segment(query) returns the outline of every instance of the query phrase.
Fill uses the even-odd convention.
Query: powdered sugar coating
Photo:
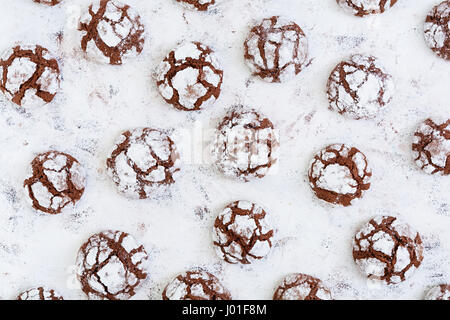
[[[315,155],[311,163],[308,175],[311,188],[318,198],[333,204],[337,204],[345,206],[351,205],[353,200],[361,198],[364,192],[370,188],[370,183],[372,175],[371,169],[364,154],[357,149],[343,144],[334,144],[325,148]]]
[[[372,14],[379,14],[384,12],[395,4],[398,0],[336,0],[339,5],[346,11],[355,15],[361,17]]]
[[[212,153],[215,160],[220,171],[227,176],[236,178],[246,181],[256,178],[261,178],[270,173],[273,167],[278,160],[279,144],[279,135],[272,123],[267,117],[252,109],[247,109],[241,106],[235,106],[229,111],[217,128]]]
[[[434,7],[427,16],[424,27],[424,32],[425,40],[427,44],[437,55],[446,60],[450,60],[450,0],[445,0],[439,4]]]
[[[379,281],[389,284],[396,284],[406,280],[412,276],[415,271],[420,265],[423,259],[422,253],[423,249],[422,241],[419,233],[398,218],[387,216],[378,216],[367,223],[355,236],[353,242],[353,256],[362,273],[372,280]]]
[[[64,300],[62,296],[59,293],[52,289],[49,289],[45,287],[36,287],[38,288],[33,288],[21,293],[17,298],[17,300]]]
[[[273,17],[265,19],[258,25],[252,28],[244,44],[244,55],[246,62],[253,74],[268,82],[284,82],[292,79],[304,68],[307,63],[308,53],[308,44],[307,39],[303,31],[296,23],[289,21],[283,17],[273,16]]]
[[[445,175],[450,175],[450,119],[436,118],[429,118],[422,122],[418,127],[414,135],[412,147],[415,163],[428,174]]]
[[[330,290],[324,285],[320,279],[313,277],[309,275],[298,273],[294,273],[285,277],[275,292],[273,299],[276,300],[333,300]]]
[[[107,172],[117,186],[119,191],[132,198],[138,198],[142,199],[152,197],[156,197],[164,193],[169,185],[173,184],[180,169],[180,159],[174,143],[166,134],[159,130],[148,128],[137,128],[130,131],[126,131],[117,139],[111,155],[107,160]]]
[[[223,286],[215,276],[208,272],[199,268],[198,268],[184,272],[173,279],[166,287],[163,292],[162,296],[164,300],[231,300],[231,295],[227,289]]]
[[[135,294],[135,290],[141,282],[145,280],[147,276],[146,270],[148,261],[148,257],[147,253],[142,245],[138,244],[134,237],[124,232],[111,230],[92,235],[88,240],[80,249],[78,254],[76,263],[77,269],[77,276],[81,283],[82,289],[90,299],[97,299],[120,300],[128,299]]]
[[[138,56],[143,51],[145,28],[138,13],[131,7],[116,0],[99,0],[90,6],[88,12],[81,17],[79,25],[79,29],[82,33],[81,47],[91,59],[103,63],[118,65],[122,64],[124,60]]]
[[[429,290],[425,297],[425,300],[450,300],[450,285],[448,284],[442,284],[434,287]]]
[[[50,54],[48,50],[40,46],[18,45],[13,48],[5,52],[0,60],[0,89],[5,95],[9,99],[16,104],[24,108],[41,106],[52,101],[60,87],[60,70],[57,60]]]
[[[25,189],[28,194],[34,209],[51,214],[59,214],[68,204],[75,205],[84,192],[85,187],[86,175],[84,169],[76,159],[69,155],[58,151],[50,151],[38,155],[32,162],[29,168],[29,176],[24,182]]]
[[[263,208],[257,204],[242,200],[231,203],[216,218],[213,230],[213,241],[217,255],[229,263],[236,263],[249,264],[266,257],[271,250],[274,231],[267,217],[267,214]]]
[[[379,113],[380,109],[384,107],[392,100],[394,88],[394,83],[391,77],[378,62],[376,58],[372,56],[356,54],[349,59],[338,64],[332,72],[328,80],[327,87],[327,91],[330,109],[355,119],[369,119],[373,118]]]
[[[175,108],[186,111],[194,111],[203,109],[213,104],[220,95],[223,78],[223,71],[214,53],[209,47],[197,42],[184,42],[168,54],[158,67],[156,71],[156,75],[157,85],[160,93],[166,102],[173,105]]]
[[[199,11],[206,11],[211,9],[216,3],[220,1],[221,0],[175,0],[186,7],[187,7],[191,9],[195,9]]]

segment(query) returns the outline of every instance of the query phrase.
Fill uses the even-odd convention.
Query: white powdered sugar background
[[[187,10],[174,0],[126,0],[140,15],[147,31],[143,53],[121,66],[104,65],[84,60],[73,23],[89,4],[89,0],[67,0],[54,7],[36,4],[31,0],[0,0],[5,18],[0,20],[0,51],[9,49],[18,41],[41,44],[59,57],[62,74],[61,91],[49,105],[22,110],[0,96],[0,169],[0,299],[14,299],[21,292],[33,287],[44,286],[57,290],[67,299],[86,299],[77,286],[75,260],[79,247],[94,233],[107,229],[127,231],[144,245],[149,255],[149,276],[132,299],[160,299],[163,289],[172,278],[186,270],[199,265],[217,276],[235,299],[271,299],[277,286],[286,275],[295,272],[310,274],[323,280],[337,299],[422,299],[432,286],[450,281],[450,177],[427,175],[414,164],[411,148],[413,132],[421,121],[431,116],[449,118],[448,91],[450,64],[436,56],[426,45],[423,32],[426,14],[440,1],[402,0],[384,14],[361,19],[347,13],[333,0],[223,0],[209,13]],[[210,133],[231,106],[241,104],[256,108],[268,116],[280,133],[280,157],[278,170],[262,179],[246,183],[223,177],[207,162],[202,163],[201,138],[210,139]],[[131,200],[118,193],[112,181],[106,174],[106,160],[117,136],[134,127],[150,127],[168,129],[182,155],[183,169],[166,198],[157,200]],[[352,257],[352,237],[369,219],[378,214],[399,215],[421,234],[424,244],[424,262],[410,279],[396,286],[372,286],[359,271]],[[182,40],[200,41],[213,47],[224,68],[223,92],[214,105],[198,113],[181,112],[168,105],[160,96],[151,74],[162,59]],[[351,120],[327,109],[326,82],[334,66],[356,52],[377,56],[395,80],[396,88],[393,100],[381,115],[373,120]],[[271,15],[283,15],[300,25],[308,38],[312,63],[290,82],[282,84],[267,83],[251,76],[243,57],[243,42],[254,24]],[[262,205],[276,218],[277,239],[268,258],[248,266],[226,264],[214,252],[211,231],[216,216],[228,203],[243,198]],[[345,143],[359,148],[367,157],[373,171],[371,188],[358,203],[350,207],[329,207],[316,200],[309,187],[307,175],[310,161],[317,151],[332,143]],[[66,152],[78,159],[88,173],[85,193],[74,209],[55,216],[36,214],[27,202],[22,186],[27,167],[36,154],[52,149]]]

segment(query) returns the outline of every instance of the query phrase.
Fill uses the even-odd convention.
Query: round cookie
[[[108,63],[112,65],[121,65],[126,59],[138,56],[143,50],[145,40],[144,37],[145,29],[137,12],[131,7],[116,0],[100,0],[90,5],[87,13],[80,18],[79,29],[82,33],[81,46],[82,50],[92,59],[104,63]]]
[[[84,193],[86,177],[84,169],[81,165],[75,158],[68,154],[56,151],[48,151],[35,157],[30,166],[29,172],[29,176],[24,182],[24,186],[32,203],[33,209],[50,214],[59,214],[66,206],[70,204],[74,206]]]
[[[315,155],[311,163],[308,175],[311,188],[318,198],[329,203],[345,206],[350,206],[353,200],[362,198],[364,192],[370,188],[370,184],[372,173],[365,155],[356,148],[341,144],[333,144],[323,149]]]
[[[356,54],[350,57],[350,59],[340,62],[333,70],[328,80],[327,87],[327,92],[329,103],[329,108],[343,115],[347,115],[352,118],[357,119],[370,119],[375,117],[383,107],[384,107],[392,100],[394,88],[394,83],[391,76],[385,71],[376,58],[372,56]]]
[[[384,12],[394,5],[398,0],[336,0],[339,5],[346,11],[351,13],[356,16],[362,17],[373,14],[380,14]]]
[[[187,7],[198,10],[199,11],[206,11],[212,8],[219,0],[175,0],[178,2]]]
[[[450,175],[450,119],[427,119],[421,123],[414,134],[412,148],[414,155],[414,159],[417,165],[428,174],[445,175]]]
[[[440,57],[446,60],[450,60],[450,0],[446,0],[435,6],[430,12],[426,18],[424,29],[425,40],[428,46]]]
[[[33,0],[34,2],[47,5],[50,6],[54,6],[60,3],[63,0]]]
[[[450,300],[450,285],[448,284],[442,284],[434,287],[430,289],[425,297],[425,300]]]
[[[164,100],[179,110],[188,111],[195,111],[206,108],[214,103],[221,93],[221,87],[223,80],[223,71],[212,49],[198,42],[184,42],[168,54],[158,67],[156,71],[156,83],[160,93]]]
[[[414,272],[420,265],[423,259],[423,247],[420,235],[407,224],[395,217],[387,216],[380,216],[372,219],[356,234],[353,240],[353,258],[363,274],[372,280],[379,281],[389,284],[397,284],[411,277]]]
[[[262,259],[268,255],[271,249],[274,231],[267,219],[265,210],[257,204],[246,201],[237,201],[228,205],[218,216],[215,221],[213,231],[213,243],[218,256],[227,262],[233,264],[239,263],[244,264],[249,264]]]
[[[146,270],[148,261],[148,256],[143,246],[137,243],[133,237],[125,232],[111,230],[98,233],[93,235],[83,244],[78,253],[76,264],[78,278],[81,283],[81,289],[87,295],[89,299],[104,300],[125,300],[135,295],[135,291],[139,284],[147,278],[147,274]]]
[[[138,128],[126,131],[116,140],[114,148],[106,162],[107,168],[107,173],[112,179],[117,186],[118,190],[130,198],[136,198],[143,199],[163,195],[169,185],[174,184],[176,176],[180,170],[179,163],[179,156],[174,143],[166,134],[159,130],[148,128]]]
[[[162,294],[163,300],[231,300],[231,295],[227,289],[223,286],[215,276],[208,272],[201,269],[192,269],[194,270],[187,271],[177,276],[167,285]]]
[[[36,287],[38,288],[33,288],[21,293],[17,298],[17,300],[64,300],[62,296],[58,293],[52,289],[50,289],[43,287]]]
[[[302,29],[295,23],[278,16],[274,16],[263,20],[260,24],[253,27],[244,44],[244,57],[246,62],[253,74],[268,82],[283,82],[293,79],[307,65],[308,51],[308,44],[307,39]]]
[[[237,178],[246,182],[256,178],[262,178],[269,173],[278,160],[279,142],[279,137],[278,132],[270,120],[264,115],[253,109],[247,109],[242,106],[235,106],[228,112],[219,125],[216,131],[212,153],[219,169],[223,174],[229,177]]]
[[[30,107],[41,106],[52,101],[59,90],[60,86],[60,70],[57,60],[51,55],[47,49],[38,45],[34,46],[16,45],[15,47],[5,52],[0,59],[0,89],[5,95],[9,99],[17,105],[26,108]]]
[[[330,289],[325,286],[320,279],[305,274],[299,273],[295,273],[289,275],[284,278],[282,284],[279,285],[274,294],[273,299],[274,300],[333,300]]]

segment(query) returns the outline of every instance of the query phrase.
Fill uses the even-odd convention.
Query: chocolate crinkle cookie
[[[108,63],[114,65],[121,65],[125,59],[138,56],[142,52],[144,45],[144,37],[145,29],[140,17],[134,9],[127,5],[115,0],[100,0],[89,6],[88,12],[80,18],[79,29],[82,33],[81,46],[82,50],[91,58],[99,62]]]
[[[352,118],[357,119],[370,119],[375,117],[383,107],[384,107],[392,100],[394,88],[394,83],[391,75],[386,72],[375,57],[366,55],[355,54],[349,59],[341,62],[334,68],[328,80],[327,87],[327,92],[329,103],[329,108],[343,115],[347,115]]]
[[[199,11],[206,11],[213,7],[216,3],[220,1],[221,0],[175,0],[178,2],[182,4],[187,7],[198,10]]]
[[[34,209],[45,213],[54,214],[58,214],[69,204],[74,205],[79,201],[85,190],[85,182],[86,178],[85,171],[81,165],[75,158],[68,154],[56,151],[51,151],[37,155],[31,163],[29,170],[29,176],[24,182],[24,186],[31,200]]]
[[[278,159],[279,143],[279,134],[270,120],[264,115],[253,109],[248,109],[241,106],[236,106],[229,111],[217,128],[215,138],[213,145],[213,157],[216,161],[219,170],[227,176],[237,178],[246,182],[256,178],[262,178],[271,172]]]
[[[320,279],[305,274],[299,273],[295,273],[289,275],[284,278],[282,284],[279,285],[274,294],[273,299],[274,300],[333,300],[330,289],[326,287]]]
[[[187,111],[195,111],[206,108],[214,103],[221,93],[221,87],[223,79],[223,71],[214,53],[211,48],[198,42],[184,42],[168,54],[158,67],[155,75],[158,89],[165,101],[180,110]]]
[[[445,175],[450,175],[450,119],[428,119],[421,123],[414,134],[412,148],[416,164],[428,174]]]
[[[54,290],[43,287],[36,287],[38,288],[33,288],[21,293],[17,298],[17,300],[64,300],[62,296]]]
[[[395,217],[387,216],[380,216],[372,219],[355,235],[353,242],[353,258],[363,274],[372,280],[379,281],[389,284],[397,284],[411,277],[414,272],[420,265],[423,259],[423,247],[420,235],[407,224]]]
[[[441,3],[433,8],[426,18],[424,29],[425,39],[428,46],[440,57],[446,60],[450,60],[450,0],[446,0]]]
[[[180,158],[172,139],[160,130],[149,128],[137,128],[122,133],[117,140],[110,156],[106,161],[107,167],[107,172],[117,186],[119,191],[132,198],[138,198],[142,199],[152,197],[157,197],[165,192],[167,187],[174,183],[177,175],[180,169],[179,164]]]
[[[308,44],[307,39],[302,29],[295,23],[278,16],[274,16],[263,20],[260,24],[253,27],[244,44],[244,56],[247,63],[253,74],[268,82],[284,82],[293,78],[302,71],[308,63]]]
[[[265,210],[257,204],[246,201],[237,201],[228,205],[218,216],[215,221],[213,231],[213,241],[217,254],[228,263],[236,264],[234,263],[249,264],[262,259],[268,255],[272,247],[274,231],[267,219],[267,214]]]
[[[450,284],[442,284],[434,287],[429,290],[425,297],[425,300],[450,300]]]
[[[231,300],[231,295],[228,290],[224,287],[216,277],[207,271],[197,268],[183,273],[174,278],[166,287],[163,292],[162,295],[163,300]]]
[[[120,231],[110,231],[110,230],[92,235],[87,242],[83,244],[79,251],[76,263],[78,280],[81,282],[81,289],[87,295],[89,299],[104,300],[123,300],[128,299],[134,295],[136,289],[147,277],[147,271],[148,257],[147,253],[142,245],[137,243],[135,239],[127,233]]]
[[[33,0],[34,2],[42,4],[45,4],[49,6],[54,6],[62,2],[62,0]]]
[[[60,87],[60,70],[57,60],[51,55],[47,49],[38,45],[34,46],[18,45],[4,53],[0,60],[0,89],[5,95],[8,98],[18,106],[26,107],[41,106],[53,100]]]
[[[355,199],[362,198],[364,192],[370,188],[370,184],[372,173],[365,155],[355,147],[351,147],[344,144],[333,144],[325,148],[315,155],[311,163],[308,175],[311,188],[317,197],[329,203],[345,206],[350,206]]]
[[[362,17],[373,14],[380,14],[384,12],[394,5],[399,0],[336,0],[339,5],[345,10],[349,12],[358,17]]]

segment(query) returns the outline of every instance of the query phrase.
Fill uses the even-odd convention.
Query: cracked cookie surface
[[[442,284],[434,287],[429,290],[425,297],[425,300],[450,300],[450,284]]]
[[[206,11],[213,7],[219,0],[175,0],[178,2],[187,7],[198,10],[199,11]]]
[[[198,42],[185,42],[169,53],[156,70],[156,78],[157,86],[161,95],[165,101],[180,110],[187,111],[195,111],[206,108],[214,103],[219,97],[223,80],[223,71],[212,49]]]
[[[17,45],[13,48],[5,52],[0,60],[0,88],[7,98],[8,98],[17,105],[26,108],[30,107],[41,106],[52,101],[59,90],[60,86],[60,69],[57,60],[51,55],[47,49],[40,46]]]
[[[290,80],[302,71],[307,64],[308,52],[308,44],[307,39],[302,29],[295,23],[278,16],[274,16],[263,20],[260,24],[253,27],[244,44],[244,57],[246,62],[253,74],[268,82],[284,82]]]
[[[450,175],[450,119],[431,119],[429,118],[420,124],[414,134],[412,148],[414,156],[414,160],[419,167],[428,174],[445,175]]]
[[[99,62],[115,65],[121,65],[126,59],[138,56],[143,50],[145,40],[144,37],[145,29],[140,17],[134,9],[127,5],[115,0],[100,0],[90,5],[87,13],[81,17],[79,25],[79,30],[82,34],[81,45],[82,50],[91,58]]]
[[[171,138],[161,131],[150,128],[137,128],[122,133],[116,141],[114,148],[110,156],[106,161],[107,169],[107,173],[112,179],[120,192],[131,198],[138,198],[142,199],[152,197],[157,197],[163,194],[167,187],[174,183],[177,175],[180,169],[179,165],[180,159],[174,143]]]
[[[59,214],[69,204],[75,205],[80,199],[84,192],[86,176],[83,168],[75,158],[68,154],[56,151],[51,151],[37,155],[31,163],[29,177],[24,182],[24,186],[32,203],[33,209],[50,214]]]
[[[398,0],[336,0],[339,5],[346,11],[358,17],[362,17],[373,14],[380,14],[384,12],[390,8],[395,5]]]
[[[162,295],[163,300],[231,300],[231,295],[228,290],[224,287],[216,277],[207,271],[197,268],[183,273],[174,278],[166,287],[163,292]]]
[[[450,60],[450,0],[447,0],[442,2],[433,8],[426,18],[424,29],[424,33],[426,42],[429,47],[440,57],[446,60]]]
[[[17,300],[64,300],[62,296],[54,290],[43,287],[36,287],[38,288],[33,288],[21,293],[17,298]]]
[[[420,265],[423,259],[423,247],[420,235],[407,224],[395,217],[387,216],[378,216],[369,221],[355,236],[353,240],[353,258],[363,274],[372,280],[379,281],[389,284],[396,284],[406,280],[412,276],[415,271]]]
[[[142,245],[137,243],[134,237],[124,232],[107,230],[103,232],[92,235],[81,247],[78,253],[76,264],[78,278],[81,284],[82,290],[90,299],[101,300],[123,300],[128,299],[134,295],[136,289],[147,277],[147,270],[148,257],[147,253]]]
[[[62,0],[33,0],[34,2],[47,5],[50,6],[54,6],[62,2]]]
[[[212,151],[213,158],[216,162],[217,166],[222,173],[229,177],[237,178],[246,182],[256,178],[262,178],[272,171],[274,166],[278,160],[279,144],[279,135],[273,124],[267,117],[253,109],[244,108],[243,106],[234,106],[226,115],[221,122],[216,130],[215,138]]]
[[[311,163],[308,175],[311,188],[318,198],[329,203],[345,206],[350,206],[353,200],[362,198],[364,192],[370,188],[370,184],[372,173],[365,155],[356,148],[341,144],[334,144],[325,148],[315,155]]]
[[[289,275],[284,278],[282,282],[276,290],[272,300],[333,300],[330,289],[326,287],[320,279],[305,274],[299,273],[295,273]]]
[[[238,263],[245,264],[249,264],[262,259],[268,255],[272,247],[272,243],[274,231],[267,219],[267,214],[265,210],[257,204],[246,201],[237,201],[228,205],[218,216],[215,221],[213,231],[213,242],[217,255],[229,263],[234,264]]]
[[[375,57],[366,55],[356,54],[338,64],[331,73],[327,83],[327,92],[329,103],[329,108],[341,114],[356,119],[373,119],[380,111],[384,107],[392,100],[394,88],[394,83],[391,75],[386,72]]]

